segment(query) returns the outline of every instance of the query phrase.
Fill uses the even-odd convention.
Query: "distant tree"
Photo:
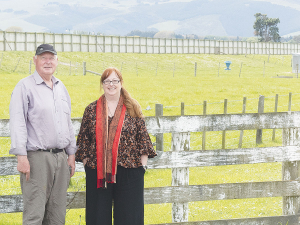
[[[180,34],[175,34],[175,38],[178,39],[184,39],[184,36]]]
[[[154,37],[154,36],[156,33],[156,31],[145,31],[145,32],[138,30],[134,30],[130,32],[125,36],[133,36],[146,37],[150,37],[150,38]]]
[[[300,42],[300,35],[298,35],[291,37],[291,36],[288,38],[286,38],[284,39],[290,43],[295,43],[299,44]]]
[[[161,32],[157,32],[154,36],[154,38],[175,38],[175,33],[172,31],[159,31]]]
[[[259,38],[257,37],[250,37],[245,40],[248,42],[259,42]]]
[[[275,42],[279,42],[281,37],[280,38],[278,24],[280,22],[279,18],[268,18],[266,14],[257,13],[254,15],[256,19],[254,23],[253,27],[255,31],[254,32],[255,36],[260,36],[259,41],[264,42],[274,41]]]
[[[8,27],[5,31],[12,32],[21,32],[24,30],[20,27],[16,26],[10,26],[12,27]]]

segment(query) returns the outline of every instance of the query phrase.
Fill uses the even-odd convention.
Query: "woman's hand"
[[[142,155],[141,158],[141,164],[143,165],[147,165],[148,155]]]
[[[82,160],[84,167],[86,165],[87,159],[88,158],[86,158]]]

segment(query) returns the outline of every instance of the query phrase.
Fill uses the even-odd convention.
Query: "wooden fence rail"
[[[167,54],[177,53],[178,54],[242,54],[266,54],[277,55],[297,53],[300,48],[299,44],[272,42],[256,42],[234,41],[211,40],[189,39],[181,39],[159,38],[116,36],[91,35],[71,34],[47,33],[13,32],[0,31],[0,51],[35,51],[36,47],[43,43],[53,44],[57,51],[64,52],[97,52],[136,53]]]
[[[246,97],[243,101],[243,109],[241,114],[227,114],[227,100],[224,101],[224,114],[206,115],[207,102],[203,102],[203,115],[184,115],[184,103],[181,104],[181,116],[163,116],[163,105],[156,104],[156,116],[145,118],[148,132],[156,136],[156,148],[158,156],[153,159],[149,159],[149,169],[172,169],[172,185],[167,187],[145,188],[145,204],[151,204],[172,203],[172,223],[167,224],[204,225],[217,225],[256,224],[272,225],[277,224],[290,225],[299,224],[300,192],[300,128],[300,112],[291,112],[291,92],[289,96],[288,112],[277,112],[278,94],[275,100],[275,112],[269,113],[263,113],[264,97],[260,97],[258,106],[258,113],[246,113]],[[207,201],[233,199],[262,198],[268,197],[283,197],[282,216],[208,221],[188,222],[189,209],[189,202],[198,201]],[[282,181],[276,181],[195,185],[189,185],[189,168],[198,167],[250,164],[267,163],[282,162]],[[263,129],[283,129],[283,146],[279,147],[251,148],[242,148],[243,130],[258,130],[256,140],[262,141]],[[216,150],[205,150],[205,132],[212,131],[223,131],[222,143],[226,141],[226,131],[240,130],[239,149],[225,149],[225,144],[221,144],[224,148]],[[23,208],[22,195],[0,196],[0,213],[22,212]],[[1,157],[0,162],[0,176],[18,175],[16,157]],[[68,192],[68,208],[85,208],[85,192]],[[202,132],[202,150],[196,150],[190,151],[190,132]],[[1,119],[0,124],[0,137],[9,137],[9,119]],[[163,133],[172,133],[171,151],[163,151]],[[73,118],[72,122],[76,134],[78,134],[82,118]],[[81,163],[76,163],[76,172],[83,172],[84,168]]]
[[[145,204],[172,203],[173,225],[177,222],[184,224],[274,224],[280,222],[284,224],[298,224],[299,197],[300,193],[299,171],[300,151],[299,142],[300,112],[276,112],[278,113],[229,114],[194,116],[167,116],[145,117],[148,130],[151,134],[158,135],[165,133],[172,133],[172,151],[164,152],[159,150],[156,158],[149,160],[149,169],[155,169],[172,168],[172,186],[152,188],[145,188]],[[269,217],[259,218],[194,222],[188,222],[188,203],[194,201],[203,201],[271,197],[279,197],[283,197],[283,215],[278,217]],[[258,129],[284,129],[283,138],[285,146],[263,148],[206,150],[190,151],[190,132],[233,130],[256,130]],[[189,185],[189,168],[194,167],[265,163],[282,161],[283,165],[282,181],[216,184],[200,185]],[[8,196],[0,196],[0,213],[22,212],[22,197],[18,195],[10,195]],[[0,162],[0,176],[17,174],[15,157],[1,157]],[[69,208],[85,208],[85,192],[69,192],[68,196]],[[1,136],[9,137],[8,126],[9,120],[0,120]],[[78,133],[81,121],[80,117],[72,120],[76,133]],[[77,164],[77,172],[84,171],[82,164]]]

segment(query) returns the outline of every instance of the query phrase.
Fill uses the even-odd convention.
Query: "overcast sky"
[[[106,0],[56,0],[0,0],[0,29],[3,30],[7,29],[8,27],[15,26],[21,27],[25,31],[36,32],[40,32],[47,31],[46,27],[42,27],[41,24],[37,25],[33,22],[27,22],[29,17],[41,15],[49,15],[50,18],[51,15],[64,14],[64,11],[60,11],[59,5],[63,4],[94,8],[99,7],[103,9],[107,8],[111,8],[119,10],[122,10],[122,14],[123,13],[130,9],[130,8],[142,3],[151,5],[156,4],[166,4],[172,2],[190,2],[194,0],[111,0],[110,1]],[[268,2],[279,5],[290,7],[294,9],[300,10],[300,0],[247,0],[249,1],[264,2]],[[214,0],[204,0],[207,1],[216,1]],[[205,1],[203,0],[195,0],[196,1]],[[166,21],[161,21],[162,23]],[[226,3],[226,0],[223,1]]]

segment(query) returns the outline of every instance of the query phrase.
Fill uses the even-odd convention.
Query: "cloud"
[[[14,12],[13,11],[13,9],[6,9],[4,10],[3,11],[3,12],[10,13]]]
[[[24,10],[19,10],[21,11],[14,11],[14,14],[19,15],[25,15],[29,14],[29,12]]]
[[[300,11],[300,5],[299,1],[291,0],[284,0],[286,1],[278,0],[251,0],[254,1],[258,1],[258,2],[260,1],[267,2],[278,5],[289,7],[297,10]]]

